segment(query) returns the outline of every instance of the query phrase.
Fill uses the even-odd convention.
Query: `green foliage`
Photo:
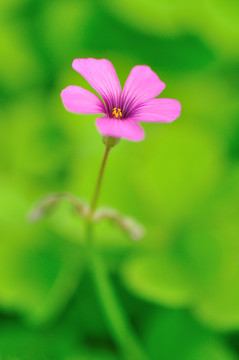
[[[162,97],[177,98],[182,104],[182,116],[173,124],[144,124],[147,139],[139,144],[122,141],[112,150],[106,170],[100,203],[114,207],[124,214],[135,217],[146,227],[147,233],[142,242],[133,242],[115,226],[104,221],[96,226],[96,245],[105,262],[118,296],[137,335],[151,360],[235,360],[239,358],[238,338],[239,322],[239,252],[238,237],[239,229],[238,114],[238,2],[209,0],[199,3],[147,0],[60,1],[2,0],[0,6],[1,55],[0,60],[0,352],[0,359],[7,360],[109,360],[120,359],[119,352],[114,342],[87,269],[87,255],[84,248],[84,224],[67,202],[63,202],[49,217],[36,224],[29,224],[27,214],[35,201],[48,193],[65,191],[86,199],[91,197],[103,150],[102,140],[94,125],[95,116],[78,116],[66,112],[61,103],[60,91],[69,84],[79,85],[91,90],[87,82],[71,69],[72,59],[79,57],[107,58],[112,61],[123,84],[133,65],[149,64],[167,85]]]

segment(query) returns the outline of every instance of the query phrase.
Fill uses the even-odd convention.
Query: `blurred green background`
[[[29,224],[25,216],[35,201],[50,192],[66,191],[88,200],[91,196],[104,149],[94,124],[95,116],[83,116],[67,113],[61,104],[60,91],[68,85],[78,85],[91,89],[85,80],[71,68],[72,59],[82,57],[108,58],[114,64],[122,84],[133,66],[139,64],[148,64],[168,86],[161,96],[181,100],[182,116],[172,124],[143,124],[147,138],[141,143],[122,142],[111,151],[99,204],[112,206],[142,222],[148,231],[142,242],[134,243],[111,224],[101,222],[96,229],[96,244],[105,261],[115,289],[136,334],[151,360],[239,360],[239,148],[238,144],[239,128],[238,76],[239,72],[239,29],[238,20],[239,4],[237,0],[206,0],[199,2],[168,0],[104,0],[100,1],[60,0],[0,0],[0,13],[1,55],[0,60],[0,153],[0,360],[99,360],[121,359],[120,353],[107,326],[96,292],[88,273],[84,253],[83,222],[73,213],[69,204],[63,201],[53,214],[36,224]]]

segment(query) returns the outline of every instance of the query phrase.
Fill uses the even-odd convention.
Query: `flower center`
[[[116,118],[121,118],[122,116],[122,112],[120,108],[115,108],[117,107],[113,108],[113,110],[112,115]]]

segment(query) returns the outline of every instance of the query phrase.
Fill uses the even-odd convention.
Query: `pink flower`
[[[109,136],[119,138],[124,138],[133,141],[141,141],[144,137],[144,131],[138,122],[171,122],[180,116],[181,106],[179,101],[173,99],[161,98],[155,98],[164,90],[165,85],[151,69],[150,67],[143,65],[135,66],[131,71],[122,90],[117,74],[111,62],[105,59],[99,59],[88,58],[86,59],[75,59],[72,65],[73,69],[80,73],[96,91],[101,96],[102,100],[94,94],[78,86],[69,86],[61,92],[62,101],[66,109],[72,112],[82,114],[104,114],[96,120],[96,125],[100,133],[105,136]]]

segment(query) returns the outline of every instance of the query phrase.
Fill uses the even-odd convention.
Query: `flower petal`
[[[180,116],[181,110],[181,105],[178,100],[163,98],[155,99],[141,104],[131,115],[133,119],[137,121],[148,122],[172,122]]]
[[[141,65],[133,67],[125,83],[122,95],[122,104],[124,104],[124,110],[126,107],[128,113],[130,109],[128,108],[132,108],[136,105],[144,101],[152,99],[161,93],[164,89],[165,85],[159,78],[155,72],[153,72],[149,66]]]
[[[138,141],[143,140],[144,136],[144,132],[142,128],[137,122],[130,118],[124,119],[109,118],[103,117],[101,117],[96,120],[96,125],[98,130],[102,135],[107,136],[112,136],[118,138],[124,138],[133,141]]]
[[[94,94],[85,89],[82,88],[78,86],[68,86],[68,87],[64,89],[61,93],[61,97],[64,105],[67,110],[75,113],[90,114],[94,114],[105,113],[105,108],[103,102]]]
[[[103,59],[99,59],[87,58],[85,59],[75,59],[72,65],[73,69],[80,73],[97,92],[103,99],[107,107],[112,111],[113,107],[117,106],[120,97],[121,91],[121,86],[116,72],[112,64],[109,60]]]

